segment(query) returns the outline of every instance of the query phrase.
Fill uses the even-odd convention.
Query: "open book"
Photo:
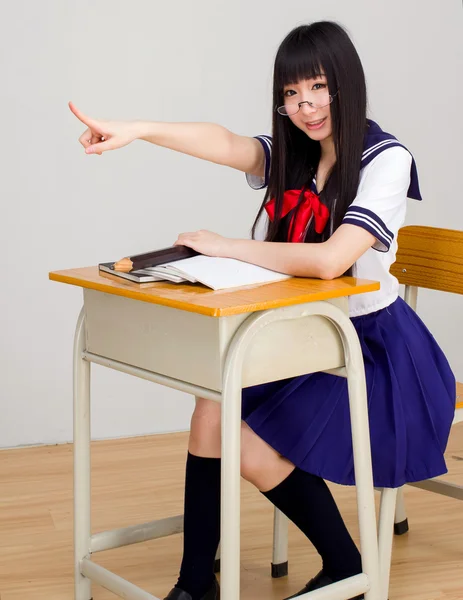
[[[114,270],[113,263],[99,263],[99,270],[138,283],[143,283],[166,280],[172,282],[179,283],[183,282],[200,283],[215,290],[272,282],[287,279],[289,275],[281,273],[238,260],[229,258],[210,257],[204,255],[192,256],[194,257],[169,262],[152,267],[126,272]]]

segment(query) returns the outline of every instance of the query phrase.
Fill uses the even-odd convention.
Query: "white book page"
[[[189,279],[193,279],[215,290],[237,287],[255,284],[277,281],[290,278],[289,275],[280,273],[258,266],[231,258],[210,257],[208,256],[200,255],[170,263],[164,265],[174,270],[179,274]]]
[[[193,276],[186,272],[181,269],[175,267],[176,263],[182,261],[175,261],[174,263],[170,263],[161,265],[155,268],[159,269],[158,272],[166,273],[169,276],[177,277],[181,277],[186,280],[192,283],[196,283],[197,281]]]
[[[162,265],[157,265],[159,266],[143,269],[143,272],[159,279],[160,280],[165,280],[170,281],[175,283],[179,283],[187,281],[191,281],[181,273],[180,273]]]
[[[163,278],[160,274],[152,272],[151,272],[147,269],[139,269],[134,272],[138,275],[146,275],[151,277],[154,279],[161,281],[163,280]]]

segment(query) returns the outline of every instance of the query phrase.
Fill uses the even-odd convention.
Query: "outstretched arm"
[[[69,103],[70,110],[87,128],[79,139],[87,154],[100,154],[123,147],[138,139],[179,152],[218,164],[224,165],[254,175],[263,176],[264,170],[265,155],[260,142],[251,137],[237,135],[217,124],[209,123],[173,123],[138,121],[111,121],[94,119],[82,113],[73,103]]]

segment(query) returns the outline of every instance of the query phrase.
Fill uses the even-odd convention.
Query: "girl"
[[[357,53],[345,30],[333,22],[318,22],[292,30],[281,44],[275,60],[273,94],[273,136],[241,137],[213,124],[183,124],[96,121],[81,114],[71,103],[71,110],[88,128],[80,139],[88,154],[101,154],[139,139],[244,171],[252,188],[268,188],[253,227],[252,240],[229,239],[207,231],[180,234],[176,242],[208,255],[235,258],[296,276],[331,279],[345,274],[381,281],[381,291],[350,297],[350,315],[358,333],[363,352],[367,382],[374,481],[377,487],[398,487],[408,482],[430,478],[446,472],[444,453],[455,408],[455,380],[446,359],[423,323],[398,295],[398,281],[388,272],[397,251],[397,232],[404,222],[407,197],[421,200],[414,159],[396,139],[366,117],[366,91],[364,73]],[[324,480],[349,485],[355,485],[346,380],[328,374],[318,373],[243,389],[242,474],[303,531],[321,555],[322,569],[295,597],[362,571],[360,556]],[[219,587],[212,570],[219,540],[220,506],[220,404],[198,398],[192,419],[186,470],[184,551],[179,580],[165,600],[218,600]],[[258,217],[268,216],[266,241],[254,240]]]

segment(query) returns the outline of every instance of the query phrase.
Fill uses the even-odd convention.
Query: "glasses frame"
[[[339,89],[333,94],[329,94],[329,103],[322,105],[316,105],[312,102],[308,101],[302,101],[297,103],[293,103],[294,107],[297,104],[299,109],[294,113],[290,115],[280,112],[281,109],[285,109],[285,105],[279,107],[275,107],[275,111],[282,116],[293,116],[297,114],[300,110],[301,106],[304,104],[308,104],[312,108],[319,109],[330,105],[333,101],[334,97],[339,93]]]

